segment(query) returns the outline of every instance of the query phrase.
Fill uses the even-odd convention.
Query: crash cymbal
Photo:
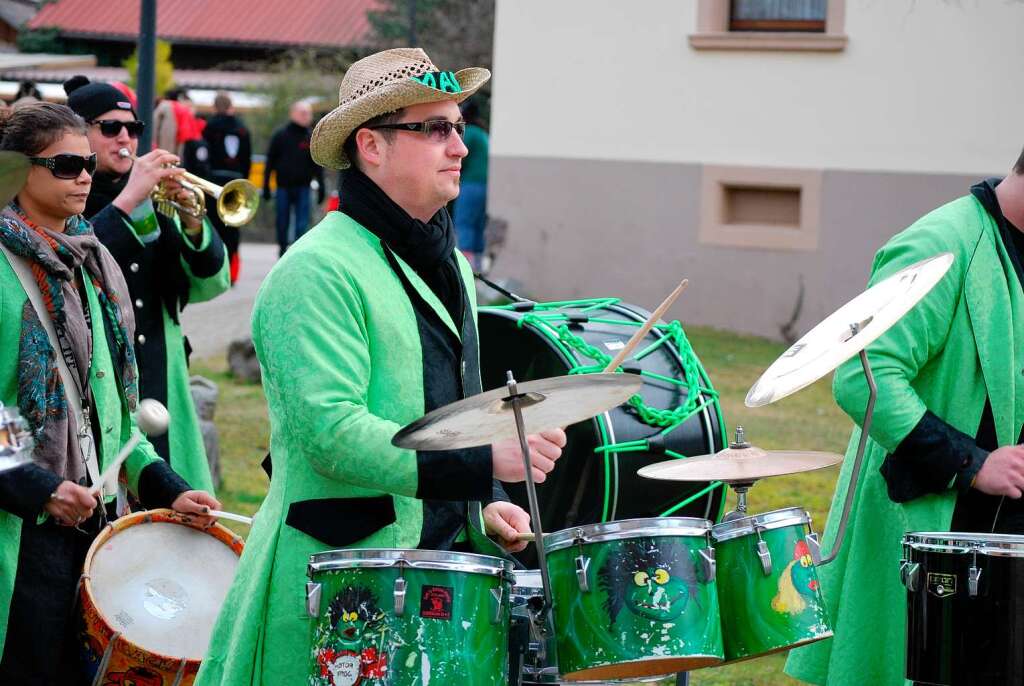
[[[864,349],[897,322],[939,282],[954,261],[952,253],[942,253],[903,269],[865,291],[821,322],[778,358],[762,375],[747,394],[745,404],[749,407],[760,407],[781,399],[815,382]]]
[[[14,198],[24,185],[29,171],[30,165],[26,156],[20,153],[12,151],[0,151],[0,204],[5,205]]]
[[[518,383],[524,422],[528,431],[535,432],[540,430],[564,426],[593,417],[617,406],[639,391],[642,381],[637,374],[575,374]],[[514,415],[507,388],[502,387],[458,401],[433,411],[400,430],[391,441],[395,446],[423,450],[445,450],[485,445],[517,435]]]
[[[738,447],[734,445],[715,454],[686,458],[678,458],[646,466],[637,472],[640,477],[660,480],[701,482],[710,481],[720,481],[730,483],[748,483],[768,477],[778,476],[820,469],[842,462],[843,456],[835,453],[808,451],[765,451],[755,446]]]

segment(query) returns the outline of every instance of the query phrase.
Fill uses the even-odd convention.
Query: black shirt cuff
[[[416,497],[422,499],[458,501],[485,501],[493,495],[493,459],[490,445],[481,447],[442,451],[417,451],[418,484]]]
[[[34,463],[28,463],[0,473],[0,508],[9,512],[27,521],[36,519],[43,511],[51,495],[64,480],[52,472]]]
[[[889,497],[895,502],[906,502],[928,494],[943,492],[949,488],[952,480],[961,493],[970,488],[970,482],[981,466],[988,453],[978,447],[974,438],[957,430],[930,411],[926,411],[925,415],[899,445],[894,452],[886,457],[880,469],[881,474],[885,478]]]
[[[139,488],[138,497],[147,509],[169,508],[178,496],[193,488],[181,476],[174,472],[164,460],[158,460],[146,466],[140,474],[138,482]]]

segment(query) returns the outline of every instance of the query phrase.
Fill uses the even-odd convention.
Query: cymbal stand
[[[872,422],[877,394],[877,386],[867,356],[866,350],[862,350],[859,354],[869,390],[869,394],[858,447],[854,463],[834,544],[828,556],[814,561],[819,565],[826,565],[835,560],[841,548],[845,535],[852,503],[856,490],[862,466],[863,458]],[[854,336],[860,328],[856,323],[850,326]],[[812,557],[816,558],[820,557],[820,549],[816,551],[812,549]]]
[[[526,396],[518,392],[517,383],[510,369],[507,373],[507,387],[510,395],[502,400],[512,407],[524,463],[525,475],[525,482],[531,518],[535,536],[537,557],[542,581],[544,605],[541,614],[548,612],[551,607],[551,587],[547,565],[541,517],[535,485],[532,474],[532,467],[526,431],[522,414],[522,403]]]

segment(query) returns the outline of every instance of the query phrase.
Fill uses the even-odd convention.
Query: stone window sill
[[[762,50],[838,52],[844,50],[848,41],[847,36],[842,34],[823,34],[768,32],[705,32],[689,35],[689,43],[695,50],[739,50],[758,51]]]

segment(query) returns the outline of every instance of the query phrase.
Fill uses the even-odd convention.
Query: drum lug
[[[762,540],[759,540],[757,546],[757,555],[761,563],[763,571],[766,576],[771,576],[773,567],[771,554],[766,543]]]
[[[322,584],[310,581],[306,583],[306,607],[307,613],[311,618],[315,618],[319,616],[320,606],[321,602]]]
[[[579,587],[582,592],[590,592],[588,577],[589,566],[591,561],[589,557],[582,555],[580,555],[575,558],[576,573]]]
[[[709,547],[699,551],[701,559],[703,574],[706,583],[710,583],[715,580],[717,572],[717,566],[714,548]]]
[[[805,536],[804,541],[807,546],[813,562],[815,566],[820,565],[822,560],[820,539],[818,534],[812,531]]]
[[[501,624],[503,616],[504,596],[504,583],[501,583],[497,589],[491,589],[490,592],[494,601],[494,610],[491,621],[492,624]]]
[[[916,592],[919,587],[919,564],[910,562],[902,559],[900,567],[900,574],[903,585],[911,592]]]
[[[395,579],[393,595],[394,595],[394,611],[396,616],[400,617],[404,615],[406,592],[406,580],[401,576]]]
[[[968,570],[968,589],[969,597],[977,597],[979,592],[979,583],[982,570],[973,564]]]

